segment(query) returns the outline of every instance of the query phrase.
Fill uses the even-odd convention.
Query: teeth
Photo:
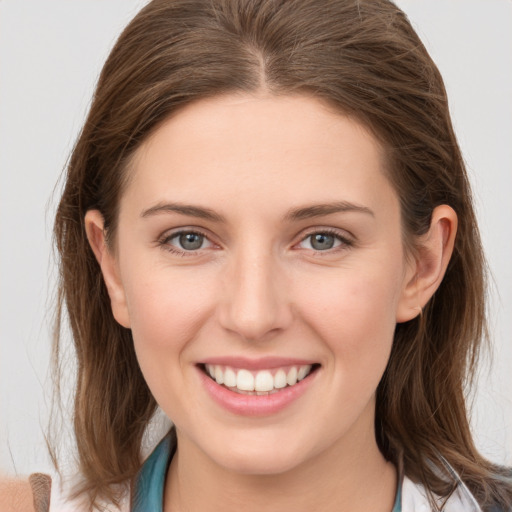
[[[227,368],[224,373],[224,382],[225,386],[230,387],[236,387],[237,383],[237,378],[236,374],[231,368]]]
[[[297,381],[297,376],[298,372],[296,367],[292,367],[288,373],[287,376],[287,384],[291,386],[293,386]]]
[[[236,387],[241,390],[246,391],[254,391],[255,387],[254,388],[255,380],[252,373],[247,370],[239,370],[237,374]]]
[[[267,391],[271,391],[274,387],[274,380],[272,374],[268,371],[261,371],[256,374],[255,383],[255,390],[261,392]]]
[[[265,395],[273,393],[287,386],[292,386],[306,377],[310,373],[312,366],[310,365],[292,366],[286,369],[282,368],[275,370],[264,370],[252,372],[246,369],[236,369],[219,365],[206,365],[206,371],[218,384],[223,385],[235,391],[250,394]]]
[[[301,366],[303,367],[300,367],[297,373],[297,379],[298,381],[303,380],[306,376],[309,370],[305,366]]]
[[[224,382],[224,375],[222,371],[221,367],[217,366],[216,368],[215,366],[215,379],[218,384],[223,384]]]
[[[280,369],[279,369],[274,376],[274,386],[276,389],[280,389],[286,387],[287,383],[287,376],[284,370]]]

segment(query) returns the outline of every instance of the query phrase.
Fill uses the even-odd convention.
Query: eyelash
[[[158,241],[158,245],[164,250],[171,253],[184,257],[197,255],[201,249],[195,250],[182,250],[169,243],[172,240],[182,235],[188,235],[188,234],[200,236],[206,240],[211,244],[213,244],[205,233],[198,230],[190,229],[185,230],[181,230],[161,237]],[[295,246],[302,243],[309,238],[317,234],[332,236],[341,243],[339,245],[330,249],[322,250],[313,250],[315,256],[321,256],[334,253],[340,251],[346,250],[354,246],[354,241],[340,234],[337,230],[327,228],[323,229],[317,229],[308,233],[300,239],[300,240]]]
[[[212,243],[209,239],[208,236],[200,231],[192,229],[185,229],[164,236],[160,239],[158,241],[159,246],[164,250],[182,257],[198,255],[196,254],[202,249],[194,250],[182,250],[177,247],[170,244],[169,242],[174,239],[182,235],[195,235],[199,236]]]
[[[323,251],[319,250],[314,250],[315,256],[324,256],[348,249],[354,246],[354,241],[347,237],[340,234],[340,232],[334,229],[326,228],[322,229],[316,229],[308,233],[303,237],[301,239],[299,243],[303,242],[312,236],[321,234],[322,235],[332,236],[341,243],[337,246]]]

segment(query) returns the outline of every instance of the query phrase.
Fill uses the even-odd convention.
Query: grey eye
[[[344,239],[341,235],[332,234],[328,232],[318,231],[320,232],[313,233],[307,236],[301,241],[299,245],[301,248],[316,251],[327,251],[331,249],[334,249],[342,245],[349,246],[351,245],[349,241]]]
[[[333,248],[335,245],[336,240],[334,236],[329,234],[321,233],[317,233],[310,236],[310,243],[312,248],[316,250],[327,250]]]
[[[195,233],[190,232],[188,233],[183,233],[177,236],[180,247],[186,250],[191,251],[200,249],[203,245],[205,237],[202,235]]]

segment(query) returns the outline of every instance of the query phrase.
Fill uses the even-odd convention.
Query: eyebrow
[[[367,214],[373,217],[375,216],[374,212],[366,206],[359,205],[344,201],[340,201],[336,202],[323,204],[317,204],[306,207],[292,209],[287,212],[284,219],[294,221],[329,215],[335,213],[354,212]]]
[[[319,204],[289,210],[284,216],[284,220],[289,221],[303,220],[337,213],[352,212],[362,213],[370,215],[374,217],[374,212],[365,206],[359,205],[344,201],[338,201],[338,202]],[[146,218],[161,214],[170,213],[176,213],[221,223],[226,221],[224,217],[213,210],[208,208],[178,203],[159,203],[145,210],[141,214],[141,218]]]
[[[178,203],[158,203],[158,204],[145,210],[141,214],[142,219],[165,213],[176,213],[199,218],[216,222],[225,222],[224,217],[209,208],[200,207]]]

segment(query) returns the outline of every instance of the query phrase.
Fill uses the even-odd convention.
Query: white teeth
[[[261,371],[256,374],[254,389],[257,391],[271,391],[274,387],[274,379],[269,371]]]
[[[237,381],[237,377],[235,373],[232,369],[229,368],[228,367],[224,373],[224,382],[225,386],[230,387],[236,387]]]
[[[218,383],[241,393],[264,395],[274,393],[287,386],[293,386],[299,381],[303,380],[311,371],[312,365],[291,366],[287,370],[284,368],[277,369],[273,375],[271,370],[262,370],[252,372],[246,369],[236,369],[219,365],[208,365],[205,365],[206,372]]]
[[[297,369],[296,367],[292,367],[289,371],[287,375],[287,383],[289,386],[293,386],[297,381]]]
[[[311,366],[309,365],[305,366],[301,366],[298,371],[297,378],[298,381],[303,380],[310,371],[311,370]]]
[[[218,384],[223,384],[224,382],[224,374],[221,368],[222,367],[216,366],[215,369],[215,379]]]
[[[238,371],[237,376],[237,381],[236,387],[241,390],[246,391],[254,391],[254,383],[255,379],[250,371],[242,369]]]
[[[279,369],[274,376],[274,386],[276,389],[280,389],[286,387],[287,383],[287,376],[284,370],[280,369]]]

